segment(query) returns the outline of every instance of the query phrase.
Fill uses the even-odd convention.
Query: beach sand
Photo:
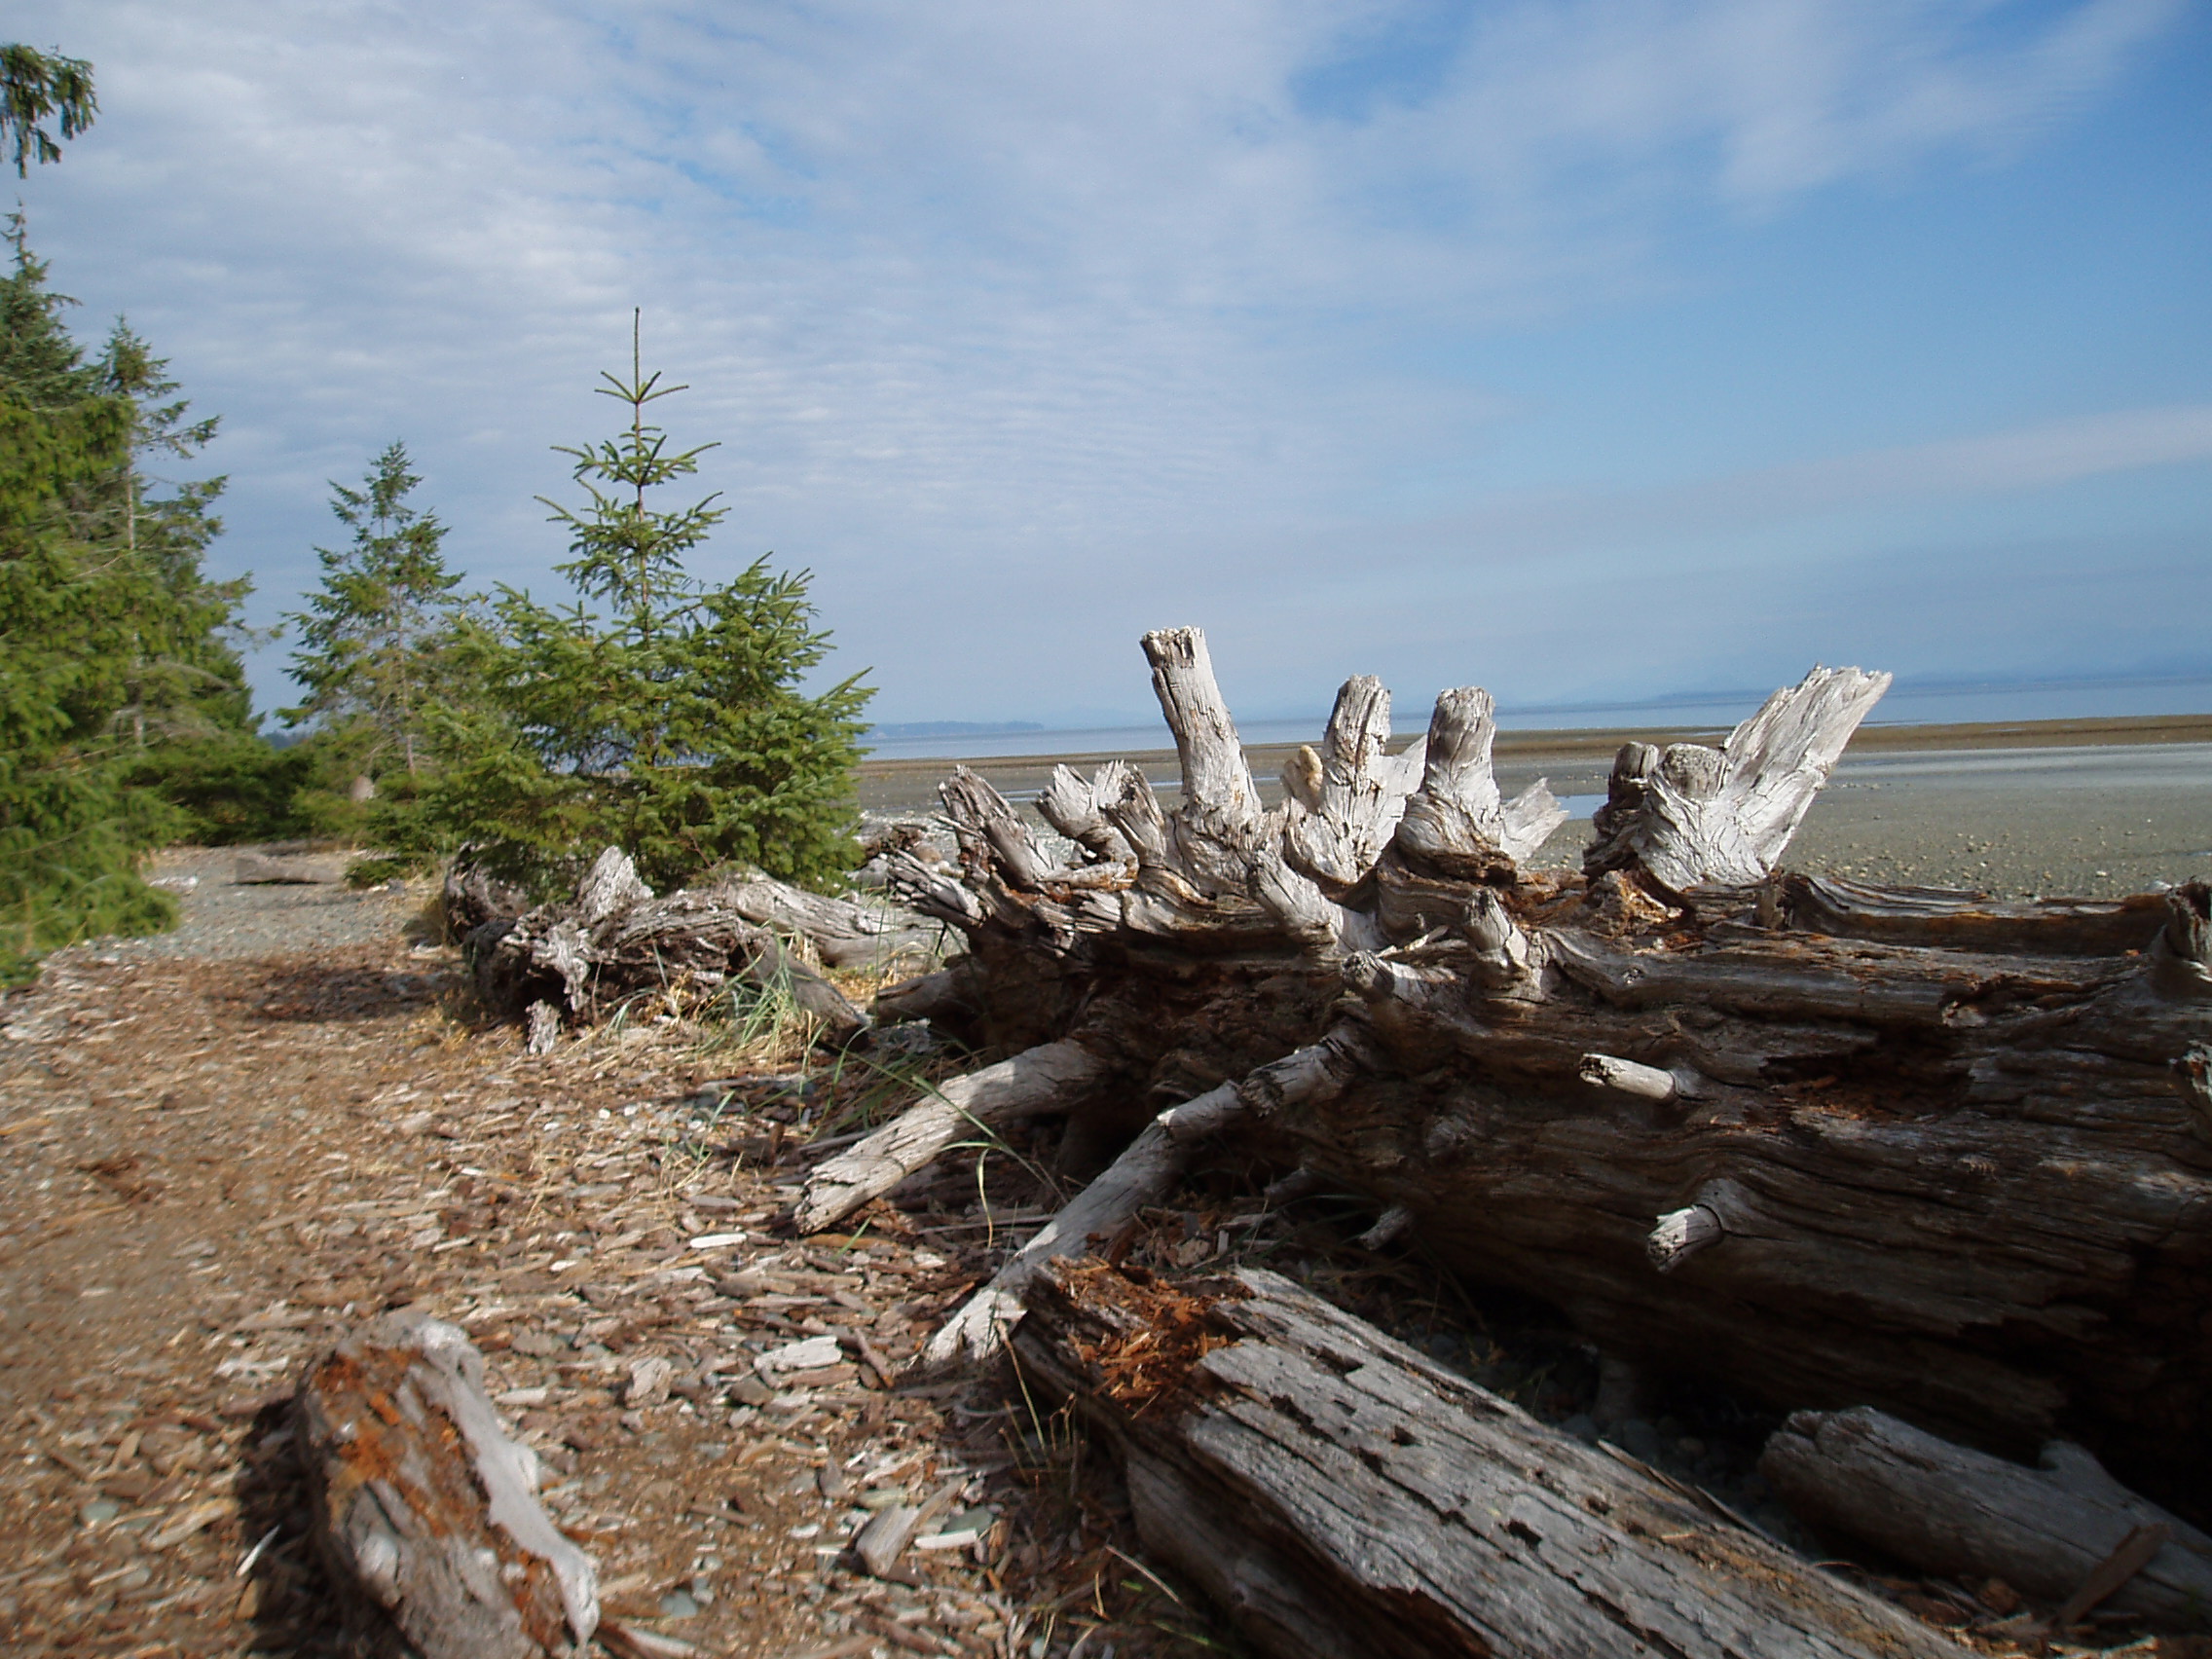
[[[1888,882],[1972,889],[2001,897],[2058,896],[2115,897],[2194,878],[2212,879],[2212,716],[1936,726],[1870,726],[1861,731],[1793,840],[1786,863],[1791,867]],[[1602,798],[1612,756],[1623,740],[1718,742],[1718,731],[1501,732],[1495,751],[1499,784],[1509,794],[1542,775],[1578,815],[1555,833],[1536,863],[1571,867],[1589,837],[1588,814]],[[922,812],[936,808],[936,784],[960,761],[866,761],[861,769],[862,805],[872,813]],[[1016,803],[1032,802],[1060,759],[1087,773],[1111,756],[988,757],[968,761]],[[1247,751],[1268,800],[1280,798],[1275,777],[1295,747],[1272,744]],[[1123,756],[1141,765],[1162,794],[1173,794],[1179,775],[1171,749]]]

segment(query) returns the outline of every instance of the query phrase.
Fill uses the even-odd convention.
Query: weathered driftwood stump
[[[1269,1272],[1173,1285],[1092,1263],[1058,1263],[1037,1278],[1014,1347],[1023,1370],[1078,1403],[1116,1442],[1146,1548],[1202,1585],[1267,1652],[1304,1659],[1369,1659],[1378,1655],[1611,1659],[1640,1652],[1698,1659],[1759,1655],[1936,1659],[1964,1651],[1934,1631],[1776,1546],[1702,1497],[1608,1449],[1587,1447]]]
[[[449,910],[470,923],[462,944],[480,995],[489,1007],[513,1017],[531,1012],[535,1035],[557,1018],[588,1023],[634,996],[670,990],[712,991],[736,982],[786,997],[832,1042],[847,1041],[870,1023],[836,988],[785,946],[784,938],[805,938],[826,961],[852,963],[933,960],[936,929],[877,908],[804,892],[755,874],[658,897],[640,879],[628,855],[608,847],[596,860],[570,900],[517,913],[493,911],[498,896],[461,866],[447,879]]]
[[[1492,778],[1492,701],[1471,687],[1439,696],[1425,741],[1391,755],[1387,696],[1372,679],[1346,682],[1322,745],[1286,769],[1282,804],[1265,808],[1195,629],[1143,642],[1182,760],[1183,799],[1171,811],[1131,765],[1057,774],[1040,809],[1075,851],[1062,863],[980,777],[958,772],[941,791],[961,846],[957,869],[892,855],[891,880],[919,909],[964,930],[968,957],[885,1000],[1021,1055],[995,1082],[977,1077],[961,1109],[976,1122],[1051,1110],[1042,1079],[1059,1079],[1059,1110],[1143,1131],[1118,1169],[985,1289],[931,1348],[940,1361],[990,1347],[1043,1256],[1079,1249],[1224,1141],[1296,1171],[1290,1186],[1367,1195],[1380,1213],[1370,1243],[1409,1235],[1468,1275],[1547,1297],[1609,1355],[1714,1377],[1784,1408],[1875,1405],[1932,1428],[2024,1456],[2058,1433],[2089,1445],[2131,1481],[2166,1494],[2212,1482],[2212,897],[2201,884],[2124,901],[1995,903],[1973,894],[1872,888],[1781,869],[1787,841],[1887,677],[1823,669],[1772,698],[1718,748],[1625,746],[1579,874],[1523,867],[1564,814],[1541,784],[1506,802]],[[935,1133],[894,1124],[824,1169],[799,1209],[806,1226],[825,1227],[912,1170]]]
[[[315,1543],[336,1576],[382,1608],[421,1659],[538,1659],[588,1643],[600,1621],[596,1571],[589,1558],[556,1529],[535,1500],[538,1472],[535,1453],[507,1438],[483,1388],[483,1359],[458,1327],[419,1316],[391,1314],[350,1338],[312,1370],[298,1396],[298,1425],[303,1458],[313,1494]]]

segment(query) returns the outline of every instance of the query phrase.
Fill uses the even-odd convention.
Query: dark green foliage
[[[94,933],[149,931],[173,919],[173,903],[136,880],[137,854],[181,830],[186,820],[132,772],[166,744],[243,738],[248,715],[241,666],[224,639],[246,584],[206,582],[200,560],[220,524],[208,512],[221,481],[185,484],[164,497],[149,490],[142,457],[191,457],[212,433],[213,422],[192,422],[158,360],[120,323],[99,357],[89,357],[60,322],[66,299],[48,288],[46,268],[27,252],[18,220],[12,224],[13,269],[0,282],[0,975],[18,975],[37,952]]]
[[[193,742],[164,744],[125,755],[120,771],[124,784],[160,799],[172,811],[163,840],[213,846],[311,837],[331,831],[344,796],[318,790],[321,757],[304,745],[278,750],[255,734],[232,733]]]
[[[779,572],[758,560],[725,585],[708,586],[688,574],[684,562],[724,515],[712,498],[665,511],[647,494],[695,471],[699,450],[673,451],[663,430],[643,420],[648,404],[681,389],[643,375],[634,351],[633,374],[600,388],[628,407],[629,426],[615,438],[567,453],[588,499],[576,509],[546,502],[571,534],[571,560],[558,568],[585,597],[609,607],[604,617],[579,604],[559,611],[503,588],[489,621],[465,625],[457,651],[483,701],[440,712],[441,769],[424,782],[416,809],[380,820],[395,851],[427,852],[474,841],[498,873],[544,888],[558,885],[606,844],[621,844],[655,887],[674,886],[723,861],[751,861],[787,879],[823,881],[852,866],[851,783],[868,692],[855,676],[811,698],[799,682],[828,656],[828,635],[815,626],[805,572]]]
[[[452,647],[466,602],[455,594],[461,577],[446,569],[441,550],[444,528],[435,515],[411,505],[408,498],[419,483],[403,445],[396,441],[378,457],[359,490],[333,483],[333,511],[352,533],[351,544],[340,551],[317,548],[324,575],[306,611],[286,614],[297,627],[301,647],[292,657],[291,676],[308,694],[301,705],[281,712],[292,722],[312,721],[324,743],[358,754],[358,770],[374,779],[396,766],[410,775],[419,772],[428,751],[428,710],[463,700]]]
[[[20,44],[0,45],[0,142],[6,142],[20,178],[26,176],[31,160],[44,164],[60,161],[60,147],[41,123],[58,114],[61,139],[73,139],[92,124],[97,108],[91,63],[55,53],[48,54]]]

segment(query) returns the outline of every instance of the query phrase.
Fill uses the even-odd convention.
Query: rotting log
[[[2118,1483],[2087,1451],[2063,1441],[2046,1445],[2034,1468],[1947,1442],[1869,1408],[1831,1413],[1798,1412],[1767,1442],[1758,1469],[1794,1512],[1817,1527],[1858,1538],[1927,1573],[1999,1577],[2028,1596],[2050,1604],[2064,1604],[2128,1542],[2155,1530],[2159,1539],[2126,1578],[2098,1601],[2170,1631],[2212,1630],[2212,1538]]]
[[[458,1327],[419,1315],[387,1314],[350,1338],[311,1369],[297,1398],[296,1425],[312,1494],[313,1540],[335,1576],[383,1610],[421,1659],[539,1659],[588,1644],[600,1621],[596,1570],[589,1557],[555,1528],[535,1499],[539,1469],[534,1452],[507,1437],[483,1388],[483,1358]]]
[[[268,854],[248,849],[240,851],[235,857],[233,882],[238,885],[307,885],[339,883],[345,879],[343,860],[328,856],[292,856]]]
[[[714,887],[656,896],[637,875],[629,856],[612,846],[600,853],[570,900],[485,921],[468,933],[462,944],[479,995],[489,1008],[514,1017],[539,1007],[553,1008],[572,1023],[591,1023],[640,994],[712,995],[734,983],[787,998],[830,1042],[849,1042],[870,1023],[831,983],[789,951],[773,931],[751,920]]]
[[[1702,1659],[1787,1653],[1812,1659],[1954,1659],[1964,1651],[1936,1631],[1780,1548],[1700,1494],[1605,1447],[1587,1447],[1275,1274],[1247,1269],[1229,1278],[1168,1282],[1089,1262],[1057,1264],[1035,1280],[1014,1349],[1024,1374],[1076,1402],[1116,1443],[1146,1549],[1202,1585],[1264,1652],[1305,1659],[1482,1655],[1489,1659],[1609,1659],[1640,1652]]]
[[[2086,1444],[2127,1480],[2162,1496],[2212,1486],[2212,890],[2200,883],[2122,901],[1999,903],[1974,894],[1877,888],[1787,870],[1787,840],[1887,677],[1823,668],[1772,698],[1720,746],[1624,747],[1580,872],[1528,868],[1537,831],[1558,821],[1542,786],[1507,803],[1490,774],[1491,699],[1469,686],[1441,694],[1419,751],[1390,752],[1386,695],[1368,680],[1348,682],[1319,749],[1291,767],[1282,805],[1262,801],[1195,629],[1147,635],[1144,649],[1184,767],[1182,799],[1170,805],[1126,762],[1055,777],[1048,816],[1075,842],[1080,868],[1059,866],[982,779],[962,775],[942,792],[961,849],[956,866],[887,854],[892,887],[968,939],[958,990],[961,1034],[1012,1053],[1068,1038],[1102,1002],[1121,1011],[1101,1056],[1120,1080],[1105,1104],[1156,1114],[1254,1075],[1348,1023],[1360,1031],[1358,1069],[1326,1099],[1258,1103],[1222,1116],[1219,1151],[1369,1198],[1390,1227],[1470,1276],[1547,1298],[1607,1355],[1710,1378],[1783,1409],[1876,1406],[1936,1431],[2022,1456],[2059,1436]],[[967,1352],[1019,1302],[1001,1295],[932,1351]],[[1156,1164],[1181,1171],[1204,1145]]]

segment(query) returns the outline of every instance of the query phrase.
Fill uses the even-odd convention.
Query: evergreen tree
[[[60,147],[41,123],[58,114],[61,139],[72,139],[92,125],[97,109],[91,63],[55,53],[45,54],[22,44],[0,45],[0,141],[9,147],[19,177],[27,176],[29,162],[52,163],[60,161]]]
[[[14,268],[0,280],[0,977],[16,977],[38,952],[95,932],[146,932],[173,918],[173,903],[136,879],[137,855],[185,824],[142,769],[153,747],[188,737],[240,740],[246,729],[242,670],[222,633],[234,620],[245,584],[206,582],[200,560],[218,524],[206,511],[221,481],[186,484],[166,498],[152,492],[140,459],[160,452],[188,457],[212,433],[212,422],[192,422],[158,361],[121,325],[100,357],[89,358],[61,322],[67,299],[49,288],[47,268],[29,252],[18,217],[9,224]]]
[[[446,844],[470,838],[502,872],[549,886],[608,843],[623,845],[655,886],[675,885],[722,861],[750,861],[792,880],[824,880],[851,866],[851,781],[868,690],[854,676],[812,697],[799,684],[829,654],[829,635],[815,626],[806,572],[776,572],[763,558],[719,587],[698,581],[685,564],[726,513],[710,498],[664,509],[655,493],[695,472],[704,447],[679,451],[645,415],[655,402],[684,388],[644,375],[634,334],[632,376],[606,375],[602,390],[628,410],[626,429],[601,443],[564,450],[586,498],[574,508],[545,500],[570,535],[571,559],[557,568],[585,598],[607,606],[604,617],[581,602],[559,611],[503,588],[491,622],[468,627],[461,646],[483,684],[483,709],[441,714],[446,766],[424,791],[424,821]]]
[[[455,593],[462,577],[447,570],[440,550],[445,529],[433,513],[410,505],[409,497],[420,482],[402,443],[395,441],[378,456],[359,490],[333,483],[333,512],[353,534],[348,548],[316,549],[324,574],[305,612],[286,613],[298,629],[302,648],[293,654],[291,676],[309,693],[299,707],[281,711],[290,722],[313,721],[322,733],[361,740],[363,767],[371,777],[395,762],[412,777],[427,753],[427,717],[432,704],[454,699],[454,638],[464,602]]]

